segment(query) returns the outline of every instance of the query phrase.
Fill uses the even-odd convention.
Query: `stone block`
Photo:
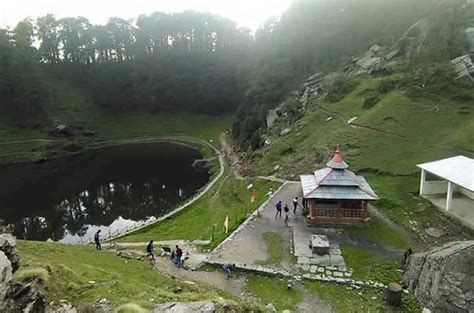
[[[310,272],[312,273],[316,273],[316,272],[318,268],[317,266],[313,265],[311,266],[310,267]]]
[[[336,277],[344,277],[344,274],[341,272],[336,271],[332,273],[334,274],[333,275]]]
[[[310,259],[307,257],[298,257],[297,262],[299,264],[310,264]]]
[[[318,267],[317,272],[322,273],[326,272],[325,271],[325,267]]]
[[[305,264],[302,266],[302,270],[305,271],[309,271],[310,270],[310,266],[307,264]]]

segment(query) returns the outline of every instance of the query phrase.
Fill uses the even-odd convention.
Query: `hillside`
[[[370,108],[364,108],[364,102],[368,94],[376,90],[378,86],[403,74],[398,73],[385,77],[370,77],[358,78],[356,82],[357,86],[339,101],[332,103],[316,98],[308,100],[304,117],[293,123],[282,115],[265,135],[267,145],[248,156],[251,175],[274,175],[296,180],[300,174],[310,173],[317,168],[323,166],[336,145],[340,145],[346,160],[354,171],[366,176],[369,182],[383,199],[374,204],[384,211],[395,221],[403,225],[421,241],[433,241],[423,231],[423,227],[429,224],[444,227],[446,222],[455,225],[446,240],[474,238],[474,233],[443,215],[429,203],[418,196],[419,174],[417,164],[460,154],[472,157],[474,153],[474,143],[471,138],[474,133],[474,108],[470,101],[456,101],[447,96],[435,95],[431,97],[413,98],[408,95],[406,89],[396,88],[386,93],[378,95],[379,101]],[[285,105],[290,105],[294,101],[292,96],[281,108],[281,112],[285,112]],[[410,221],[415,219],[419,221],[419,227],[414,228]],[[289,132],[282,136],[284,129]]]

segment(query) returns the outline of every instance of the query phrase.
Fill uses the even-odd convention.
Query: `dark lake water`
[[[197,169],[192,166],[193,161],[202,157],[199,151],[181,145],[166,143],[157,144],[137,144],[112,147],[89,151],[76,155],[41,163],[0,166],[0,219],[13,226],[15,235],[19,238],[35,240],[51,240],[70,243],[75,243],[89,240],[97,229],[102,229],[102,234],[114,233],[162,215],[168,212],[191,196],[208,182],[210,175],[206,169]]]

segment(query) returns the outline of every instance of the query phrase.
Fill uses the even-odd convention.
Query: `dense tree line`
[[[51,99],[48,85],[59,79],[67,82],[93,96],[96,103],[113,112],[136,110],[150,112],[187,112],[217,114],[236,112],[233,133],[243,147],[259,147],[265,114],[269,108],[275,107],[301,78],[316,71],[333,72],[342,62],[363,53],[373,44],[390,46],[396,43],[404,32],[415,22],[428,16],[432,19],[434,26],[418,56],[425,61],[446,59],[465,50],[459,42],[464,33],[459,31],[462,21],[473,17],[469,10],[451,10],[462,5],[467,0],[353,0],[311,1],[295,0],[290,8],[279,18],[270,18],[253,35],[248,29],[238,28],[234,22],[211,14],[189,11],[175,14],[157,13],[140,16],[134,21],[113,17],[104,25],[94,25],[83,17],[57,19],[51,14],[34,21],[27,19],[19,23],[13,30],[0,30],[0,111],[8,113],[20,124],[35,125],[46,118],[47,107]]]
[[[47,81],[58,79],[64,80],[93,95],[96,103],[114,111],[143,110],[154,112],[192,112],[216,114],[234,112],[240,101],[244,70],[252,40],[249,30],[237,27],[234,22],[211,14],[190,11],[176,14],[155,13],[140,16],[134,22],[113,16],[105,25],[93,25],[84,17],[56,19],[53,15],[42,16],[34,22],[29,19],[22,21],[12,30],[1,30],[0,47],[0,82],[1,110],[13,116],[15,121],[29,125],[42,121],[50,101]]]

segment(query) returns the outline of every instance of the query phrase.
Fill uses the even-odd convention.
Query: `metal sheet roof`
[[[356,186],[356,187],[360,185],[360,183],[357,178],[354,174],[350,175],[351,171],[336,170],[332,170],[328,173],[321,179],[318,182],[319,185],[338,186]],[[316,175],[317,170],[314,175],[317,176],[319,175]]]
[[[446,180],[450,181],[462,187],[471,191],[474,191],[474,159],[464,156],[461,155],[457,156],[439,160],[437,161],[419,164],[416,166],[427,171]]]
[[[357,187],[351,186],[320,186],[315,189],[309,194],[305,194],[305,198],[322,199],[338,199],[361,200],[376,200],[377,197],[372,196],[365,192],[361,189]]]
[[[320,177],[322,173],[326,173],[328,178],[332,173],[332,169],[325,172],[323,168],[322,170],[314,172],[319,174],[317,175],[301,175],[300,178],[303,190],[303,194],[305,198],[327,199],[346,199],[369,200],[376,200],[378,198],[363,176],[355,176],[355,174],[347,170],[333,170],[336,172],[344,171],[344,174],[338,173],[334,174],[336,177],[344,175],[344,179],[342,182],[348,181],[351,176],[350,185],[338,184],[331,185],[325,184],[319,184],[325,179]]]

